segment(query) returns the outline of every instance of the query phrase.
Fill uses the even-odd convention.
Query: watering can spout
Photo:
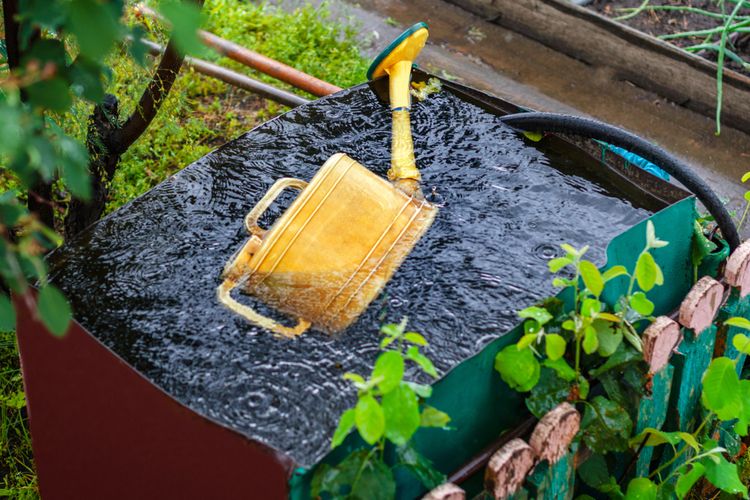
[[[392,130],[391,167],[388,172],[388,177],[396,187],[410,195],[422,198],[420,187],[421,176],[415,162],[413,143],[410,125],[410,110],[411,102],[410,89],[411,71],[413,62],[424,46],[428,37],[427,23],[420,22],[408,29],[397,38],[374,60],[367,73],[369,79],[377,78],[385,75],[389,76],[389,95],[392,114]]]

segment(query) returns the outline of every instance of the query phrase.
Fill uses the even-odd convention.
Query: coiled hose
[[[522,130],[570,134],[606,142],[625,149],[657,165],[671,175],[698,198],[714,218],[724,238],[733,251],[740,243],[740,238],[736,227],[729,213],[714,191],[690,167],[659,147],[631,133],[617,127],[592,119],[562,114],[538,112],[528,112],[501,116],[501,121],[510,126]]]

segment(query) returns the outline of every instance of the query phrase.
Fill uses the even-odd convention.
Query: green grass
[[[108,212],[118,208],[217,147],[287,109],[281,106],[184,68],[163,107],[147,131],[123,156],[112,184]],[[204,9],[208,16],[205,28],[233,41],[342,87],[347,87],[364,81],[368,62],[360,56],[354,29],[334,22],[327,8],[303,7],[289,13],[264,3],[255,4],[232,0],[207,0]],[[0,497],[20,498],[39,498],[29,432],[25,413],[25,402],[14,332],[0,333]],[[120,113],[123,118],[132,111],[149,78],[154,61],[141,68],[121,52],[111,59],[113,74],[107,90],[120,98]],[[83,139],[91,106],[80,101],[64,118],[64,126],[68,133]],[[311,97],[277,81],[210,53],[200,56],[280,87]],[[16,187],[17,182],[0,169],[0,192]],[[164,42],[164,34],[157,23],[149,22],[149,37]]]
[[[0,497],[4,496],[21,499],[38,498],[28,424],[25,411],[25,396],[22,383],[15,334],[14,332],[0,333]]]

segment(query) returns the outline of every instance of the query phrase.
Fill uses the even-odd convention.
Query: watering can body
[[[428,202],[408,195],[343,153],[331,157],[308,183],[297,179],[284,178],[277,181],[246,218],[246,225],[252,237],[227,265],[223,274],[225,294],[219,296],[225,304],[259,325],[286,336],[297,335],[310,326],[328,333],[341,331],[351,324],[378,294],[434,219],[437,208]],[[283,327],[275,320],[262,316],[237,302],[227,292],[237,286],[274,309],[299,319],[296,328]],[[268,231],[258,227],[258,219],[285,188],[298,189],[300,193],[290,206]]]

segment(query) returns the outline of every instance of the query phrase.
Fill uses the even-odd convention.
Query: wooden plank
[[[717,92],[715,63],[681,50],[661,40],[609,19],[593,11],[577,6],[566,0],[448,0],[460,6],[508,29],[521,33],[550,47],[557,51],[595,66],[611,68],[619,78],[630,82],[707,116],[714,117]],[[742,130],[750,132],[750,77],[725,69],[724,73],[722,122]]]
[[[666,429],[670,431],[678,430],[690,432],[695,428],[700,402],[703,374],[708,367],[713,356],[717,327],[713,324],[696,336],[691,330],[683,329],[684,338],[680,346],[680,354],[672,357],[672,361],[675,368],[668,412]],[[662,464],[673,457],[672,449],[665,447],[661,460]],[[667,473],[683,464],[685,454],[682,459],[674,462]]]
[[[665,423],[669,406],[669,401],[674,371],[674,367],[669,364],[653,376],[652,383],[652,393],[651,397],[642,399],[639,406],[638,417],[636,424],[636,436],[646,428],[653,428],[660,429]],[[645,478],[650,470],[650,464],[653,456],[654,448],[649,446],[642,449],[638,457],[636,464],[636,476]]]
[[[535,468],[527,479],[526,485],[529,492],[529,496],[538,500],[565,500],[573,498],[575,481],[575,454],[579,445],[575,443],[571,446],[571,450],[560,459],[556,463],[552,465],[545,461],[540,462]]]

